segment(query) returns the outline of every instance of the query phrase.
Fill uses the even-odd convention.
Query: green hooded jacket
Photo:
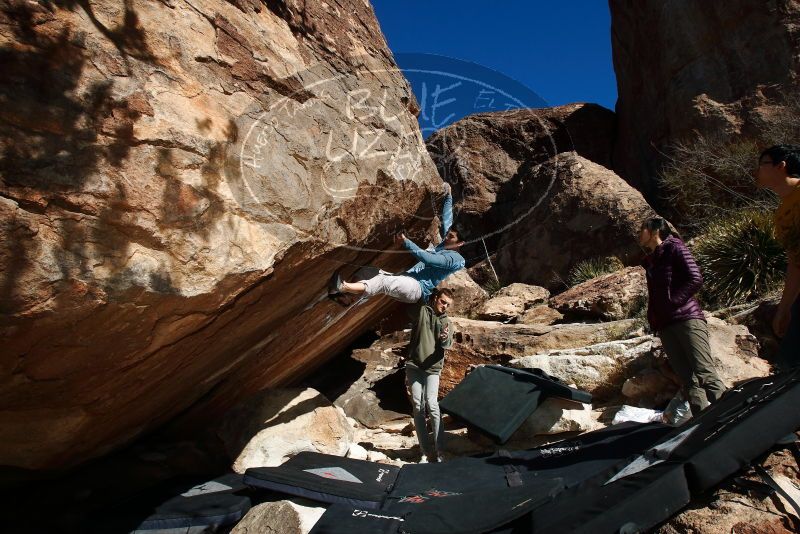
[[[407,366],[415,367],[429,374],[438,374],[442,371],[445,355],[444,351],[453,345],[453,329],[452,322],[446,314],[437,315],[431,306],[424,304],[419,306],[412,311],[412,322],[411,338],[408,349],[408,357]]]

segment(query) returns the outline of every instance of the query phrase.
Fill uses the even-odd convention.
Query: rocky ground
[[[491,363],[540,368],[594,395],[592,405],[550,398],[525,422],[502,448],[520,449],[539,446],[612,424],[612,419],[623,405],[662,409],[677,391],[657,338],[645,332],[643,320],[626,318],[624,311],[640,296],[641,275],[637,270],[626,269],[588,281],[553,298],[545,288],[515,283],[489,297],[463,272],[446,282],[456,293],[456,300],[469,297],[472,306],[457,310],[455,344],[448,354],[439,394],[444,397],[473,366]],[[315,388],[283,390],[256,398],[249,407],[237,409],[237,418],[243,414],[259,428],[249,428],[250,440],[232,440],[227,430],[222,435],[232,459],[237,472],[251,466],[278,465],[300,450],[313,450],[397,465],[419,461],[420,452],[414,433],[404,380],[403,353],[408,340],[408,329],[386,333],[368,346],[343,355],[318,371],[310,382]],[[800,520],[780,497],[744,492],[728,481],[655,530],[661,533],[694,532],[792,532]],[[711,344],[723,381],[728,385],[750,378],[769,374],[769,363],[759,357],[759,342],[746,328],[709,315]],[[306,525],[322,512],[312,503],[294,500],[268,503],[255,508],[237,528],[238,532],[272,532],[264,527],[278,520],[293,525],[287,532],[306,532]],[[498,444],[457,420],[445,415],[446,438],[445,458],[497,450]],[[777,449],[766,461],[767,470],[791,483],[798,481],[798,467],[790,449]],[[231,418],[227,427],[243,429],[242,419]],[[753,471],[736,475],[758,481]],[[299,405],[305,408],[305,414],[295,413]],[[530,311],[537,310],[538,323]],[[583,322],[568,322],[578,316]]]

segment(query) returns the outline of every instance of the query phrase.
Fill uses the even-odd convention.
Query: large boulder
[[[644,269],[640,267],[629,267],[622,270],[597,277],[579,284],[553,297],[550,301],[550,305],[570,319],[585,319],[618,320],[626,318],[643,307],[647,306],[647,288]]]
[[[449,276],[437,287],[451,289],[454,293],[454,301],[451,307],[447,311],[448,316],[455,316],[468,317],[475,309],[480,307],[489,297],[488,293],[472,279],[467,270],[461,270]]]
[[[358,337],[390,303],[378,298],[347,312],[325,298],[326,281],[336,267],[371,263],[394,272],[412,264],[408,254],[385,254],[393,229],[404,227],[420,241],[430,221],[430,191],[441,183],[424,145],[415,115],[418,109],[410,87],[396,67],[369,2],[358,0],[302,3],[210,0],[198,3],[141,1],[41,2],[11,0],[0,5],[0,244],[0,464],[22,470],[65,469],[126,444],[183,413],[183,425],[201,427],[253,392],[294,382]]]
[[[504,227],[512,222],[511,209],[516,203],[521,181],[526,179],[529,168],[559,153],[573,151],[588,159],[606,167],[611,167],[611,153],[614,127],[614,112],[594,104],[576,103],[551,108],[533,109],[520,109],[470,115],[434,133],[427,141],[427,147],[443,179],[452,184],[459,223],[469,231],[469,237],[473,242],[464,247],[467,258],[484,257],[485,251],[479,238],[485,237],[491,250]]]
[[[505,321],[513,319],[523,314],[526,310],[534,305],[546,302],[551,293],[547,289],[541,287],[518,283],[514,283],[501,289],[477,309],[476,314],[479,319],[494,321]]]
[[[709,341],[718,376],[728,388],[744,380],[765,376],[770,373],[770,364],[759,356],[758,341],[743,325],[734,325],[707,314]],[[654,337],[654,346],[659,357],[650,361],[651,365],[643,369],[629,370],[626,374],[627,378],[621,388],[622,394],[637,404],[650,407],[662,405],[672,397],[678,388],[677,383],[678,379],[667,365],[668,359],[661,348],[658,339]]]
[[[283,389],[267,390],[242,403],[226,415],[218,433],[233,464],[232,469],[240,474],[250,467],[271,467],[280,465],[299,452],[308,451],[343,456],[347,453],[353,438],[353,430],[341,408],[334,406],[316,390],[308,389]]]
[[[633,325],[623,327],[617,338],[597,343],[588,343],[582,346],[545,351],[516,358],[511,361],[513,366],[542,368],[545,372],[570,381],[601,399],[612,399],[621,393],[644,405],[655,406],[662,404],[671,398],[677,389],[675,378],[665,367],[665,357],[658,337],[650,335],[628,337],[635,332],[635,321],[630,321]],[[745,379],[767,376],[770,371],[769,363],[758,356],[758,344],[754,337],[742,325],[731,325],[717,318],[708,317],[709,335],[712,355],[720,378],[729,387]],[[600,324],[621,325],[610,330],[626,325],[627,321]]]
[[[618,90],[616,109],[618,126],[614,151],[614,170],[655,199],[658,173],[670,144],[698,133],[717,135],[760,132],[766,118],[783,114],[774,104],[776,98],[796,84],[800,61],[800,5],[791,1],[733,0],[726,2],[710,2],[703,0],[687,0],[679,2],[632,2],[628,0],[610,0],[611,40]],[[768,51],[761,43],[770,43]]]
[[[567,279],[571,268],[580,261],[603,256],[617,256],[626,266],[639,262],[641,254],[637,239],[641,221],[655,214],[640,193],[611,171],[575,153],[565,153],[527,170],[513,210],[516,223],[510,226],[501,237],[495,265],[499,278],[505,282],[519,282],[540,285],[553,290],[563,287],[563,280]]]

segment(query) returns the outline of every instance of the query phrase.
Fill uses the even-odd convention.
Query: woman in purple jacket
[[[716,401],[726,389],[716,372],[710,348],[707,324],[699,303],[694,296],[702,285],[703,279],[695,260],[683,241],[674,235],[664,218],[653,218],[644,222],[639,233],[639,244],[650,251],[643,263],[646,273],[648,292],[648,320],[653,331],[658,333],[671,366],[682,382],[685,397],[689,400],[693,415],[696,415],[711,402]]]

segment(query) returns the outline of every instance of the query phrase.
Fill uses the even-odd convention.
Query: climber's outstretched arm
[[[443,202],[440,233],[441,239],[443,240],[453,223],[453,203],[450,185],[445,182],[444,185],[445,197]]]
[[[403,244],[408,251],[419,261],[423,263],[427,266],[436,267],[450,270],[454,270],[460,267],[455,259],[448,255],[436,254],[427,251],[420,248],[412,241],[403,236]]]

